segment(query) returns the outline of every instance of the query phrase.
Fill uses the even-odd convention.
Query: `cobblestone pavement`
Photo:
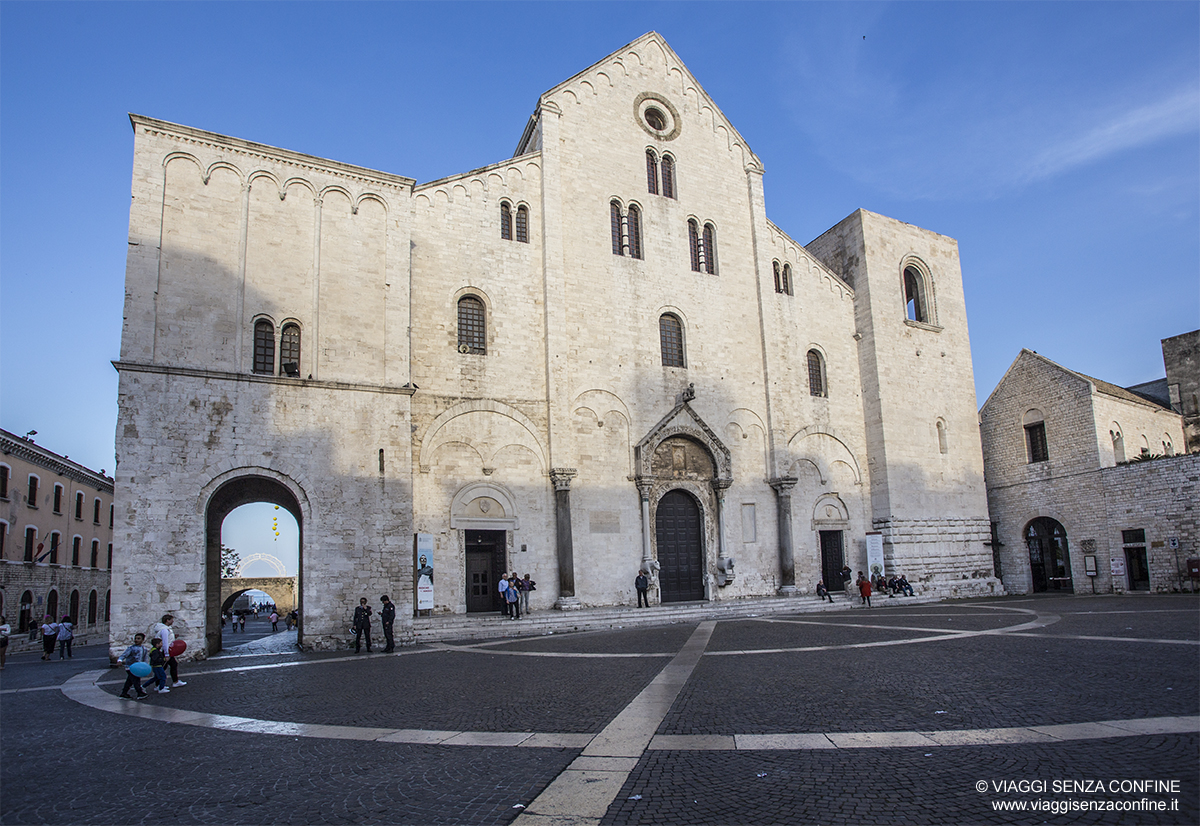
[[[719,621],[700,635],[696,624],[415,647],[394,654],[300,653],[286,632],[255,640],[181,669],[188,685],[141,702],[115,700],[124,671],[110,668],[102,645],[76,649],[73,661],[42,663],[35,654],[14,655],[0,677],[0,824],[256,823],[471,824],[591,823],[750,824],[803,823],[1200,823],[1200,603],[1192,596],[994,598],[923,605],[882,603],[877,609]],[[591,757],[601,741],[626,745],[643,737],[628,758]],[[657,716],[642,714],[671,673],[680,677]],[[1043,811],[1029,806],[1142,806],[1134,811]],[[564,814],[546,802],[573,793],[578,779],[579,808]],[[1101,782],[1103,789],[1062,788],[1062,781]],[[704,655],[676,666],[688,643]],[[1156,786],[1121,787],[1120,780],[1157,782]],[[1026,811],[996,811],[1025,802]]]

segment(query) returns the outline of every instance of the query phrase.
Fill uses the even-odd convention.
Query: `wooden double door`
[[[659,582],[662,602],[696,601],[705,599],[704,578],[704,554],[702,520],[699,506],[693,497],[681,490],[672,490],[663,496],[658,505],[655,524],[658,560],[660,565]]]
[[[501,606],[498,588],[498,579],[506,570],[507,533],[502,531],[468,530],[466,534],[466,609],[468,613],[500,611]]]

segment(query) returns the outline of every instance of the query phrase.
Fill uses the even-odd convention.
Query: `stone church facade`
[[[843,564],[865,570],[867,532],[882,534],[886,565],[926,590],[949,594],[996,593],[960,265],[955,240],[861,209],[805,247],[766,218],[762,163],[659,35],[651,32],[542,95],[512,158],[430,184],[137,116],[119,402],[114,644],[167,610],[211,651],[218,647],[220,521],[239,504],[265,500],[289,509],[301,527],[300,588],[303,644],[318,648],[337,646],[358,597],[390,593],[399,606],[398,634],[412,621],[413,533],[433,536],[434,616],[493,611],[495,579],[501,572],[531,573],[533,610],[632,604],[638,569],[652,572],[654,601],[681,602],[809,593]]]

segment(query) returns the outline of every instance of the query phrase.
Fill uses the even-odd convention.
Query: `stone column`
[[[782,477],[769,482],[777,494],[777,516],[779,543],[779,554],[781,573],[781,585],[777,592],[784,596],[796,595],[794,549],[791,526],[792,520],[791,491],[798,481],[796,477]]]
[[[653,569],[650,515],[650,495],[652,484],[649,480],[638,479],[636,483],[638,488],[642,521],[642,561],[640,570],[651,573]]]
[[[573,544],[570,505],[570,482],[577,472],[574,468],[552,468],[550,473],[555,489],[557,555],[559,571],[559,585],[560,595],[554,606],[560,610],[573,610],[582,607],[575,595],[575,586],[573,566]]]

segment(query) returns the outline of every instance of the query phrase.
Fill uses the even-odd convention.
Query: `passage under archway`
[[[227,518],[236,510],[245,506],[258,506],[264,515],[257,518],[273,518],[265,514],[286,512],[286,517],[277,520],[290,528],[294,519],[295,573],[297,577],[296,594],[296,608],[300,610],[301,622],[298,643],[303,639],[303,612],[301,608],[301,584],[303,577],[303,518],[299,504],[290,490],[280,482],[263,476],[250,475],[227,481],[214,493],[208,503],[206,523],[206,572],[207,592],[206,619],[207,631],[205,644],[209,655],[221,649],[221,614],[225,600],[222,594],[222,558],[223,532]],[[281,558],[286,566],[291,554],[281,550],[279,554],[271,554]],[[281,511],[274,511],[276,505]]]

